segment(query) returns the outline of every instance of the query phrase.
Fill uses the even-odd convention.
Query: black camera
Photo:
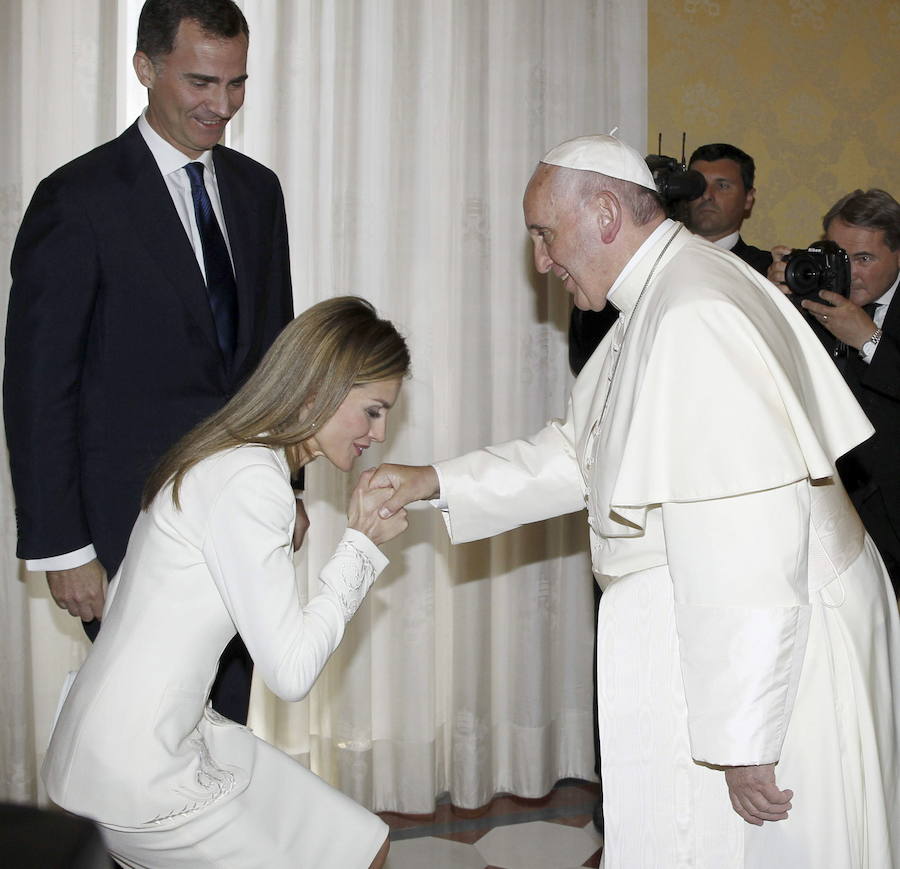
[[[656,188],[664,204],[667,216],[678,219],[682,216],[681,212],[686,202],[696,199],[704,193],[706,188],[706,181],[703,175],[695,170],[687,169],[684,156],[686,134],[682,135],[682,155],[681,160],[662,154],[662,137],[660,133],[658,143],[659,153],[645,156],[645,161],[652,174]]]
[[[832,241],[821,241],[811,244],[807,249],[796,249],[784,257],[785,267],[784,282],[795,296],[807,296],[816,294],[822,290],[828,290],[849,298],[851,278],[851,269],[848,255],[845,250]]]
[[[694,170],[689,170],[675,158],[658,154],[646,156],[645,160],[653,176],[657,190],[666,205],[670,206],[679,201],[689,201],[697,198],[702,195],[706,188],[706,181],[702,174]]]

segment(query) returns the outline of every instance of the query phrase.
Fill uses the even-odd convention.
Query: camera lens
[[[785,269],[785,282],[791,291],[797,295],[806,295],[816,292],[820,286],[822,271],[817,259],[806,252],[795,252],[790,257]]]

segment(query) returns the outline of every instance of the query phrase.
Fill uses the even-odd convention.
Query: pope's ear
[[[133,57],[133,67],[140,83],[147,88],[152,88],[156,77],[156,70],[152,61],[143,51],[137,50]]]
[[[602,191],[597,196],[595,200],[596,217],[601,239],[604,244],[610,244],[615,240],[622,225],[622,207],[617,197],[610,191]]]

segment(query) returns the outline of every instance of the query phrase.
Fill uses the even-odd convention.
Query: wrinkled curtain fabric
[[[409,337],[414,371],[391,418],[387,443],[365,459],[428,462],[533,430],[563,412],[571,380],[565,355],[569,301],[557,283],[535,274],[521,214],[521,195],[535,163],[550,146],[575,135],[612,129],[641,149],[646,139],[646,9],[630,0],[242,0],[251,31],[247,101],[228,129],[227,143],[272,167],[281,177],[288,211],[296,310],[337,293],[365,295]],[[258,682],[254,685],[250,726],[361,803],[377,811],[428,812],[442,792],[462,806],[477,807],[499,790],[537,797],[563,776],[592,777],[592,591],[585,520],[580,515],[533,525],[488,541],[451,548],[436,510],[413,508],[409,532],[385,548],[391,560],[308,699],[296,704],[281,704]],[[140,0],[8,0],[0,5],[0,36],[7,86],[0,95],[5,123],[0,130],[0,259],[7,264],[18,224],[37,182],[62,163],[117,135],[145,104],[130,65]],[[42,575],[25,575],[15,558],[15,523],[7,463],[0,465],[0,619],[0,800],[43,800],[37,775],[64,674],[79,665],[87,647],[79,625],[52,604]],[[296,560],[301,596],[314,592],[319,571],[341,535],[350,478],[316,462],[306,476],[311,530]]]

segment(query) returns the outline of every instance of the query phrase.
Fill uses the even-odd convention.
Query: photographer
[[[821,340],[834,358],[847,383],[877,431],[874,436],[842,458],[837,467],[868,530],[882,554],[896,591],[900,594],[900,449],[896,448],[900,437],[900,302],[893,302],[900,277],[900,204],[884,190],[872,189],[865,192],[859,189],[841,198],[823,218],[826,240],[834,242],[846,251],[850,265],[849,296],[826,290],[800,301]],[[788,295],[792,291],[785,281],[787,247],[779,246],[772,249],[774,260],[767,276]],[[846,346],[847,353],[838,352],[840,343]]]

